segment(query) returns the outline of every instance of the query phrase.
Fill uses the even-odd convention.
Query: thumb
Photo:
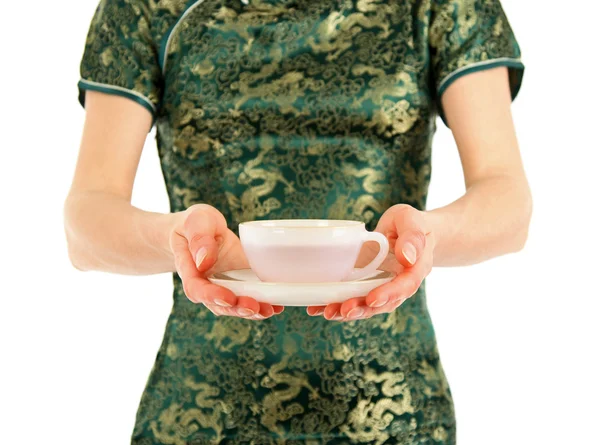
[[[418,260],[425,250],[427,233],[425,219],[422,212],[406,204],[400,204],[392,207],[385,212],[378,225],[377,230],[385,234],[390,240],[390,245],[393,247],[397,261],[405,267],[412,267]]]
[[[201,272],[205,272],[214,266],[218,258],[219,246],[219,242],[223,237],[227,229],[226,221],[220,212],[209,206],[199,206],[191,211],[185,221],[183,228],[183,236],[187,239],[190,252],[197,269]]]
[[[405,267],[412,267],[419,259],[425,249],[426,241],[426,237],[423,231],[413,229],[402,232],[397,239],[395,247],[395,254],[398,261]]]

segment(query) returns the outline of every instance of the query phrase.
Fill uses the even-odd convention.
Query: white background
[[[503,444],[599,444],[600,397],[598,271],[600,163],[598,71],[592,68],[598,52],[598,12],[595,1],[504,0],[504,6],[521,45],[526,66],[525,84],[513,108],[524,159],[534,195],[535,207],[529,242],[524,252],[470,268],[434,270],[428,281],[429,303],[445,368],[455,397],[460,445]],[[52,2],[31,0],[27,2],[7,2],[2,6],[0,35],[3,49],[1,76],[1,202],[2,278],[0,282],[0,442],[7,444],[128,444],[138,403],[159,346],[171,303],[171,279],[168,275],[139,278],[76,272],[68,262],[62,228],[62,207],[74,168],[84,114],[77,102],[78,65],[96,0]],[[459,160],[451,134],[441,125],[434,144],[434,162],[429,207],[435,207],[456,199],[464,191]],[[134,204],[155,211],[169,210],[153,138],[149,138],[135,187]]]

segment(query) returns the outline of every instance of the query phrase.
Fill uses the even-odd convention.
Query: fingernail
[[[265,317],[260,314],[257,314],[251,317],[251,318],[255,320],[263,320],[267,318]]]
[[[362,307],[357,307],[353,309],[348,313],[347,318],[351,319],[360,318],[363,314],[364,316],[365,311]]]
[[[410,243],[406,243],[403,247],[402,252],[408,262],[412,265],[414,265],[416,261],[417,253],[416,249],[414,245]]]
[[[320,310],[319,310],[312,314],[310,315],[313,316],[320,316],[324,314],[324,309]]]
[[[198,251],[195,259],[196,267],[199,268],[206,257],[208,252],[207,253],[207,249],[205,247],[201,247]]]
[[[243,317],[247,317],[253,315],[254,313],[255,312],[250,309],[246,308],[238,308],[236,312],[238,316]]]
[[[382,298],[375,300],[372,304],[371,302],[370,307],[377,308],[379,308],[387,304],[388,302],[388,298],[386,297],[382,297]]]
[[[226,308],[232,307],[232,305],[223,300],[219,299],[214,299],[214,303],[219,306],[224,307],[228,307]]]

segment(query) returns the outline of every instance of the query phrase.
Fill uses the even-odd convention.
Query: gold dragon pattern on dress
[[[239,223],[253,219],[318,218],[361,220],[372,231],[385,210],[398,202],[424,209],[431,172],[431,146],[442,88],[461,70],[499,59],[508,66],[514,92],[520,84],[519,49],[499,0],[250,0],[246,5],[240,0],[101,0],[91,25],[81,66],[80,101],[88,89],[132,98],[154,114],[159,155],[172,210],[178,212],[203,201],[222,211],[231,229],[237,231]],[[451,394],[443,372],[426,303],[424,286],[394,313],[357,322],[339,323],[308,317],[303,308],[288,308],[280,315],[261,322],[216,316],[185,298],[180,279],[175,275],[173,308],[138,410],[131,444],[140,445],[194,445],[455,444],[455,425]]]

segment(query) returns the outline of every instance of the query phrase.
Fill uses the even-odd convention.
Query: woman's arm
[[[134,207],[130,203],[133,185],[140,157],[152,118],[149,112],[134,102],[125,98],[87,91],[86,98],[86,118],[78,161],[71,189],[65,203],[65,226],[70,258],[74,266],[81,270],[95,270],[125,274],[151,274],[175,270],[173,255],[169,245],[169,234],[182,218],[182,214],[160,214],[143,211]]]
[[[462,77],[450,86],[442,98],[445,114],[457,144],[462,163],[466,187],[466,194],[450,205],[424,213],[429,229],[435,234],[436,241],[433,257],[433,266],[457,266],[473,264],[504,254],[520,250],[525,244],[532,211],[532,198],[523,167],[510,109],[511,99],[506,68],[499,68]]]
[[[249,267],[238,239],[228,227],[223,215],[214,208],[204,204],[197,204],[182,212],[170,214],[160,214],[143,211],[134,207],[130,203],[133,185],[141,153],[151,122],[151,115],[142,106],[128,99],[92,92],[86,92],[86,119],[78,162],[71,190],[65,204],[65,226],[71,261],[80,270],[96,270],[126,274],[148,274],[177,271],[182,281],[184,292],[191,302],[203,304],[216,315],[234,316],[255,320],[265,319],[281,312],[284,308],[262,303],[248,297],[237,297],[231,291],[213,284],[205,276],[211,272]]]
[[[461,158],[467,191],[461,198],[442,208],[430,211],[420,211],[408,205],[395,205],[382,215],[376,230],[386,235],[390,242],[390,254],[381,268],[397,273],[396,279],[373,290],[365,297],[350,299],[341,304],[336,303],[323,307],[308,307],[309,315],[322,315],[329,320],[354,320],[394,311],[407,299],[416,293],[433,266],[455,266],[471,264],[521,249],[526,241],[532,206],[531,195],[522,164],[510,110],[511,100],[506,67],[471,74],[459,79],[448,88],[442,98],[445,113],[457,143]],[[370,246],[362,250],[369,253],[361,259],[368,262],[376,254]]]

